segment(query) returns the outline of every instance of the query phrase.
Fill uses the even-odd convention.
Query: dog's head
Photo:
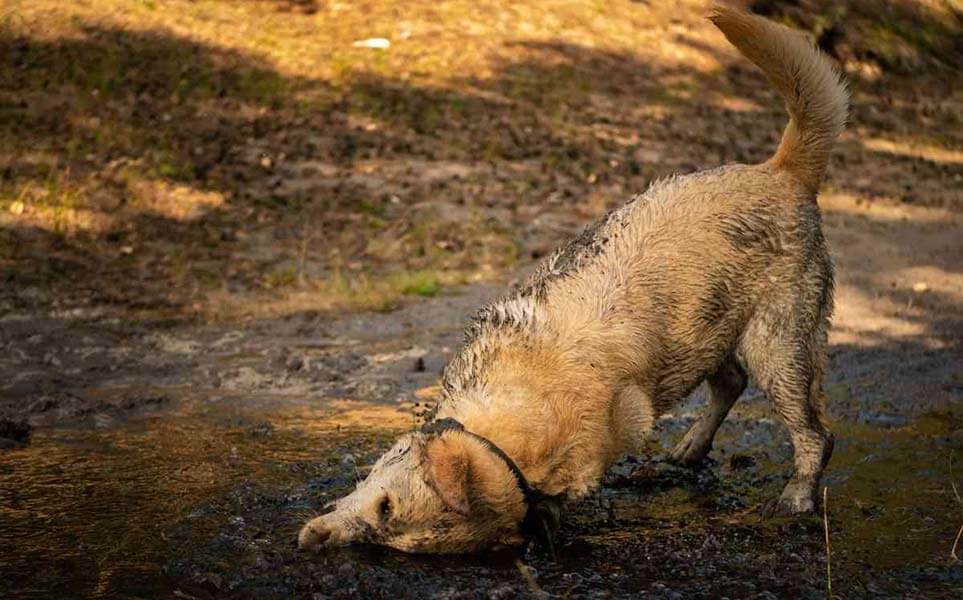
[[[299,532],[299,548],[312,550],[356,543],[371,543],[416,553],[464,553],[502,546],[517,545],[525,541],[518,530],[528,507],[511,469],[478,439],[461,431],[451,430],[438,433],[416,432],[404,435],[376,463],[365,480],[350,494],[330,504],[330,512],[310,520]]]

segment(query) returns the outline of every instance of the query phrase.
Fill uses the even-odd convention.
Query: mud
[[[295,532],[326,500],[348,491],[370,462],[430,404],[434,386],[471,313],[504,287],[474,286],[386,313],[325,316],[311,313],[231,325],[131,322],[113,317],[108,309],[88,314],[9,314],[0,318],[0,419],[27,420],[33,434],[0,453],[0,578],[4,597],[162,597],[166,598],[409,597],[481,598],[538,597],[826,597],[827,551],[822,517],[772,521],[759,518],[758,506],[778,493],[791,469],[788,437],[757,390],[750,388],[722,427],[708,466],[695,471],[668,466],[664,456],[698,412],[700,393],[660,420],[646,451],[616,464],[598,493],[568,510],[554,559],[534,549],[464,557],[417,557],[361,546],[311,555],[295,550]],[[828,235],[837,250],[839,289],[827,394],[838,446],[827,475],[832,593],[842,597],[958,597],[963,588],[963,565],[950,554],[963,518],[963,426],[960,300],[963,296],[959,223],[922,209],[869,209],[838,198],[826,202]]]

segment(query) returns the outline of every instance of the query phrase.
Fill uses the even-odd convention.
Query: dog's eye
[[[393,508],[392,503],[390,497],[386,494],[383,498],[379,504],[379,515],[382,520],[384,520],[390,517]]]

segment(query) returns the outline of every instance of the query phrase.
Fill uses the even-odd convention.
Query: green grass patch
[[[417,271],[408,273],[401,273],[396,276],[395,284],[401,291],[404,295],[415,295],[425,297],[435,297],[440,291],[442,286],[437,273],[430,271]]]

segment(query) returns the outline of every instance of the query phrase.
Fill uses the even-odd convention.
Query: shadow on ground
[[[329,293],[317,282],[371,279],[395,272],[514,273],[593,217],[666,174],[767,157],[786,118],[759,73],[690,32],[667,29],[667,39],[715,66],[644,63],[636,55],[555,40],[516,39],[493,52],[490,77],[452,77],[430,84],[383,73],[375,59],[345,68],[337,80],[290,76],[262,57],[189,40],[167,31],[139,32],[86,22],[83,36],[55,40],[0,28],[0,142],[0,388],[0,418],[29,419],[36,428],[30,443],[4,452],[0,466],[0,576],[24,595],[231,597],[350,596],[588,596],[604,590],[615,597],[823,597],[826,553],[819,521],[762,522],[754,508],[782,488],[791,458],[785,435],[758,393],[750,391],[724,426],[711,465],[695,473],[666,466],[660,458],[694,418],[698,396],[661,421],[647,452],[616,465],[599,494],[570,510],[557,561],[536,552],[429,560],[360,547],[309,557],[294,551],[294,534],[307,515],[350,487],[366,465],[431,402],[431,387],[457,344],[465,318],[502,288],[474,284],[457,290],[406,280],[391,293],[437,296],[387,313],[332,314],[338,303],[286,309],[270,319],[252,308],[216,325],[217,297],[249,298],[254,305],[295,293]],[[828,478],[835,592],[850,597],[958,595],[963,571],[948,555],[962,512],[953,487],[963,455],[959,220],[959,123],[951,77],[925,72],[910,85],[885,71],[876,79],[856,71],[853,125],[834,162],[830,190],[845,203],[826,207],[826,225],[839,265],[839,295],[828,392],[839,443]],[[305,19],[323,3],[279,0],[275,10]],[[872,212],[879,198],[896,212]]]
[[[683,32],[670,39],[724,65],[722,69],[643,63],[633,55],[557,41],[514,40],[492,59],[491,77],[452,78],[439,86],[379,74],[376,62],[365,68],[348,67],[337,81],[284,75],[263,58],[194,41],[168,32],[128,31],[88,23],[80,37],[53,40],[0,29],[0,51],[9,67],[0,77],[3,119],[0,138],[9,149],[2,158],[0,186],[8,211],[0,224],[0,274],[5,282],[2,301],[7,310],[111,308],[120,314],[218,317],[216,297],[277,296],[346,275],[348,280],[398,271],[462,272],[467,277],[491,275],[547,251],[586,219],[644,189],[654,178],[730,162],[763,160],[774,147],[785,119],[779,101],[752,67]],[[860,136],[844,140],[832,184],[842,191],[959,208],[959,162],[867,148],[863,138],[901,139],[920,130],[952,140],[952,106],[924,100],[919,90],[885,82],[857,82],[853,129]],[[938,78],[924,92],[935,98],[942,94]],[[312,3],[286,2],[278,9],[309,7]]]

